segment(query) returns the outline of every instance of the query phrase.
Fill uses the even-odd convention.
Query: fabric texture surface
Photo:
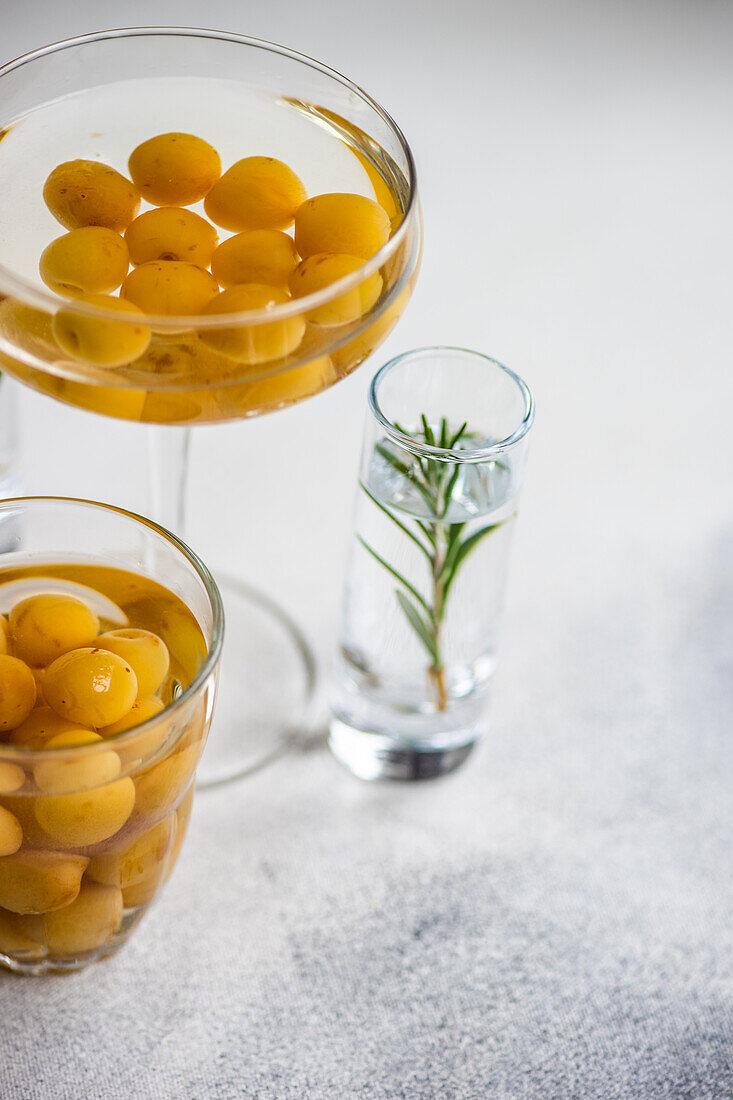
[[[733,1094],[733,971],[731,964],[730,664],[733,580],[683,592],[682,577],[655,577],[649,560],[616,591],[596,596],[574,575],[575,602],[559,576],[542,608],[518,598],[510,612],[490,734],[462,771],[447,779],[411,786],[362,784],[342,770],[317,738],[249,781],[199,795],[182,860],[163,897],[121,954],[78,975],[34,979],[0,977],[3,1012],[0,1094],[6,1100],[148,1098],[435,1098],[720,1100]],[[730,560],[730,538],[712,567]]]
[[[316,400],[249,423],[195,431],[191,469],[189,542],[210,566],[253,581],[293,612],[325,665],[333,649],[368,381],[385,359],[419,345],[460,344],[493,355],[525,376],[537,397],[537,415],[512,555],[509,592],[487,738],[461,771],[444,780],[409,786],[359,783],[330,757],[322,731],[250,780],[199,795],[178,867],[160,900],[119,955],[77,975],[30,979],[0,973],[0,1100],[731,1100],[733,1096],[733,531],[730,321],[732,6],[718,3],[503,0],[372,0],[371,4],[152,0],[3,0],[3,60],[60,38],[122,23],[214,26],[285,43],[346,73],[384,103],[408,135],[418,166],[426,232],[423,264],[414,297],[392,336],[364,367]],[[150,513],[142,425],[107,420],[24,390],[21,397],[26,491],[84,497]]]

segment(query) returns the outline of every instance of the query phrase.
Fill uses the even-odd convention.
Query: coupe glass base
[[[306,640],[287,614],[270,598],[234,578],[216,575],[225,607],[226,643],[223,653],[219,691],[214,722],[197,774],[197,788],[207,788],[228,782],[254,772],[284,752],[307,726],[309,708],[316,681],[315,662]]]
[[[356,776],[365,780],[385,779],[406,781],[437,778],[455,770],[464,762],[480,738],[475,729],[465,731],[462,739],[454,734],[448,743],[441,745],[404,742],[378,733],[357,729],[334,717],[330,727],[329,746],[334,756]]]

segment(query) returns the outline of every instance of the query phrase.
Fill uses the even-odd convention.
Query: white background
[[[417,158],[425,222],[425,260],[412,303],[389,342],[356,375],[310,403],[256,422],[196,430],[189,539],[204,558],[254,580],[288,604],[326,660],[333,643],[369,376],[388,356],[421,344],[456,343],[486,351],[524,375],[536,394],[537,416],[515,549],[491,733],[479,753],[449,781],[408,787],[359,784],[336,765],[322,745],[286,758],[247,783],[202,796],[178,870],[160,903],[121,956],[74,979],[4,983],[0,1094],[20,1100],[79,1097],[424,1100],[717,1100],[733,1091],[730,1048],[733,1019],[730,714],[733,710],[733,464],[731,326],[733,230],[733,6],[704,0],[694,3],[373,0],[369,3],[154,0],[2,0],[2,51],[7,57],[60,37],[121,24],[203,23],[281,42],[342,70],[379,99],[402,125]],[[146,510],[144,429],[71,410],[26,392],[22,404],[26,490],[101,498]]]

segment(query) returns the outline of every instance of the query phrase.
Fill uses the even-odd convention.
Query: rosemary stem
[[[432,559],[432,585],[433,589],[432,612],[432,625],[435,659],[429,669],[429,678],[434,691],[437,709],[443,712],[447,707],[447,695],[445,681],[445,671],[441,649],[441,627],[444,614],[444,590],[442,575],[447,549],[447,542],[444,523],[437,522],[432,525],[434,548]]]
[[[401,519],[362,482],[362,488],[376,506],[419,548],[429,567],[428,591],[425,595],[399,570],[385,560],[361,535],[356,535],[364,548],[401,586],[395,590],[395,596],[411,628],[430,657],[427,673],[428,689],[439,711],[447,710],[449,702],[441,638],[448,600],[458,570],[465,558],[483,538],[501,526],[503,520],[466,533],[467,521],[448,523],[447,518],[463,463],[455,460],[451,467],[433,457],[402,458],[385,439],[375,444],[375,452],[419,493],[427,511],[426,516],[411,516],[417,531],[410,530],[405,519]],[[441,448],[454,449],[464,437],[469,438],[466,421],[452,434],[447,418],[442,418],[438,429],[434,429],[424,413],[421,418],[423,440],[431,447],[436,447],[436,438]],[[406,436],[412,434],[397,424],[396,428]]]

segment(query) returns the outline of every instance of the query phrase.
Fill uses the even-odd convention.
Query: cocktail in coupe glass
[[[419,264],[421,228],[412,155],[397,125],[366,93],[339,74],[283,47],[222,32],[173,28],[140,28],[103,32],[52,45],[14,61],[0,71],[0,175],[4,196],[0,224],[0,365],[26,384],[68,404],[151,425],[153,508],[162,524],[182,534],[190,425],[242,419],[286,407],[327,388],[354,370],[388,336],[410,297]],[[345,193],[378,206],[386,228],[381,242],[325,281],[307,269],[300,289],[293,285],[259,307],[258,298],[227,289],[226,310],[114,312],[103,299],[53,293],[38,277],[38,259],[61,228],[43,202],[44,183],[58,165],[74,160],[97,161],[127,175],[130,152],[157,134],[197,134],[219,153],[223,171],[243,158],[276,158],[296,173],[308,197]],[[313,667],[306,645],[287,616],[258,591],[235,581],[223,582],[228,632],[217,727],[201,769],[204,785],[237,777],[273,756],[302,718],[313,686]],[[119,341],[123,353],[96,355],[100,344]],[[300,245],[300,269],[317,262]],[[230,238],[222,219],[217,224],[220,241]],[[207,205],[197,201],[188,208],[203,216]],[[349,251],[315,245],[315,252]]]

